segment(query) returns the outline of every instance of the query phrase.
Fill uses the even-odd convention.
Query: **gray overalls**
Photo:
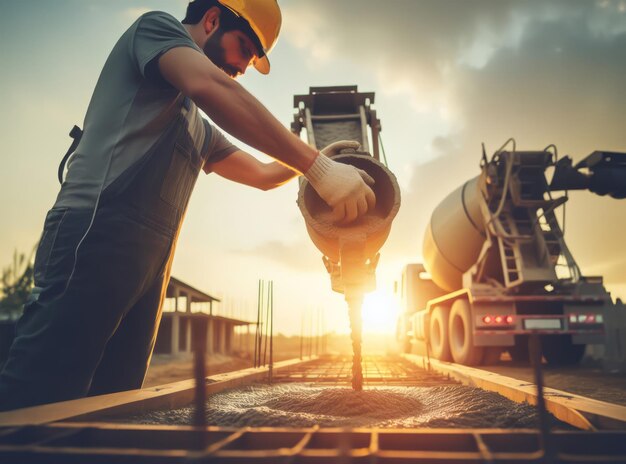
[[[176,242],[191,193],[205,159],[211,128],[206,122],[205,146],[200,152],[195,148],[183,113],[189,109],[189,101],[180,97],[177,102],[181,110],[146,155],[103,190],[96,209],[53,208],[47,215],[35,262],[35,287],[16,328],[16,336],[0,379],[0,410],[4,410],[141,387],[153,350]]]

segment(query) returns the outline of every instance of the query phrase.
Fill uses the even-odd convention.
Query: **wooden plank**
[[[195,380],[190,379],[147,388],[79,399],[14,410],[0,413],[0,426],[10,426],[35,425],[64,420],[83,420],[95,417],[130,414],[140,414],[146,411],[165,408],[173,409],[183,407],[191,403],[194,395]],[[219,374],[207,377],[206,393],[213,394],[228,389],[260,381],[266,378],[268,374],[268,367],[260,367]],[[317,360],[317,355],[301,359],[295,359],[278,362],[274,366],[274,371],[286,370],[295,366]]]
[[[555,389],[544,387],[544,396],[547,410],[560,420],[581,429],[590,430],[595,428],[621,430],[626,429],[626,407],[596,400]],[[525,402],[535,406],[537,400],[535,384],[495,373],[457,364],[444,362],[431,358],[430,367],[438,372],[451,377],[466,385],[496,392],[507,398],[519,403]],[[402,354],[404,358],[422,367],[429,365],[425,356],[409,354]]]

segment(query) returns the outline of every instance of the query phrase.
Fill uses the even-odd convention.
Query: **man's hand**
[[[333,210],[334,219],[336,223],[347,224],[353,221],[375,207],[376,200],[373,192],[369,185],[374,185],[374,179],[364,171],[347,164],[340,163],[320,154],[306,173],[305,176],[319,195]]]
[[[341,150],[348,149],[357,150],[362,146],[358,141],[344,140],[334,142],[328,145],[319,152],[324,155],[330,157],[340,154]]]

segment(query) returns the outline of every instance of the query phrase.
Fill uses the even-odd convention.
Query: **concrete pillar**
[[[191,301],[192,299],[190,294],[189,293],[185,293],[186,301],[186,307],[185,312],[190,313],[191,313]]]
[[[251,337],[250,330],[250,324],[247,324],[246,327],[246,342],[245,340],[246,348],[246,353],[250,355],[251,358],[252,356],[252,352],[250,348]]]
[[[174,312],[172,315],[172,321],[171,328],[172,326],[171,347],[171,354],[177,354],[179,351],[179,341],[180,327],[179,329],[180,323],[180,317],[178,313]]]
[[[224,321],[220,322],[219,341],[219,348],[220,346],[219,352],[223,354],[227,354],[226,347],[226,328],[227,324]]]
[[[191,352],[191,348],[192,330],[192,320],[191,318],[187,318],[186,325],[186,341],[185,352]]]
[[[225,326],[226,327],[225,334],[225,353],[230,355],[232,352],[232,344],[234,333],[234,327],[231,323],[226,323]]]
[[[180,290],[178,287],[175,287],[174,290],[174,311],[177,312],[179,308],[179,304]]]
[[[212,319],[213,318],[209,318],[207,325],[207,353],[212,355],[213,351],[213,345],[214,341],[215,333],[214,327],[215,323]]]

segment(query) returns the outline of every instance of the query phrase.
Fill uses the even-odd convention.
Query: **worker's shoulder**
[[[183,26],[181,22],[169,13],[162,11],[155,10],[144,13],[138,18],[136,23],[143,26],[147,24],[161,25],[170,27],[173,26],[179,29],[183,29]]]

